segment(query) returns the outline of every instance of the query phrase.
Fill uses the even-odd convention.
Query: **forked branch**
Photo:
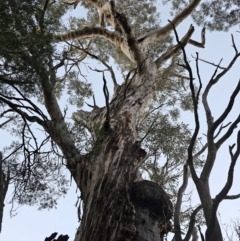
[[[222,114],[212,125],[211,129],[209,131],[213,133],[214,133],[216,129],[226,118],[229,114],[232,109],[233,105],[234,105],[235,99],[238,94],[240,90],[240,81],[239,81],[235,89],[230,98],[230,100],[227,107],[226,108]]]
[[[194,147],[197,137],[200,127],[198,112],[198,107],[199,97],[202,86],[201,80],[198,67],[198,54],[197,56],[196,65],[199,82],[199,88],[196,94],[195,92],[195,88],[193,82],[194,79],[191,67],[188,62],[187,57],[184,46],[179,40],[179,38],[175,27],[173,23],[169,21],[172,25],[176,38],[177,42],[181,48],[183,55],[185,65],[182,66],[188,71],[190,80],[189,81],[190,88],[192,97],[193,106],[194,110],[195,128],[194,132],[191,139],[188,149],[188,157],[187,162],[190,168],[191,173],[194,181],[196,183],[199,179],[196,173],[196,171],[193,164],[193,151]]]
[[[209,131],[212,127],[213,121],[213,119],[209,105],[207,100],[208,94],[213,85],[217,83],[220,79],[222,77],[230,70],[233,65],[240,55],[240,54],[237,50],[236,46],[235,45],[233,35],[232,37],[232,41],[233,47],[235,51],[235,55],[227,67],[222,70],[219,74],[217,74],[218,68],[219,70],[222,59],[217,66],[212,76],[203,93],[202,100],[206,115],[208,127]],[[213,132],[216,128],[215,129],[213,128],[211,132],[210,132],[208,136],[210,135],[213,136]],[[219,126],[219,123],[218,124]]]
[[[208,153],[206,161],[200,177],[203,180],[208,180],[210,174],[214,164],[216,157],[216,153],[219,148],[230,136],[233,132],[237,125],[240,121],[240,114],[230,126],[225,134],[214,144],[214,133],[217,127],[223,122],[230,112],[233,106],[236,97],[240,90],[240,82],[236,87],[231,97],[227,107],[221,116],[214,122],[210,108],[207,100],[208,94],[213,85],[217,83],[231,68],[240,55],[235,45],[233,37],[232,36],[232,41],[235,52],[235,55],[226,68],[217,75],[218,65],[212,76],[203,93],[202,100],[206,115],[208,128],[207,138],[208,144]],[[219,64],[220,66],[221,60]]]
[[[201,42],[200,42],[190,39],[188,43],[195,46],[200,48],[204,48],[205,46],[206,39],[205,38],[205,26],[202,30],[201,35]]]

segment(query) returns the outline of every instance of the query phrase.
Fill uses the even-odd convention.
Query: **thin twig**
[[[110,114],[109,99],[109,92],[107,86],[107,82],[105,78],[104,71],[103,74],[103,83],[104,81],[103,90],[105,98],[105,101],[107,109],[106,120],[107,129],[109,128],[110,120]]]
[[[215,66],[213,67],[218,67],[220,69],[227,69],[224,67],[222,67],[216,64],[210,62],[202,59],[200,58],[198,58],[198,60],[209,64]],[[191,56],[195,59],[197,58],[192,55]]]

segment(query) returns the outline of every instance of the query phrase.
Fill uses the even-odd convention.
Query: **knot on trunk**
[[[161,240],[162,236],[166,233],[171,229],[170,225],[170,220],[172,216],[173,210],[172,204],[164,190],[157,184],[153,182],[146,180],[133,183],[131,191],[131,198],[136,210],[136,225],[137,233],[135,237],[134,241],[146,240],[150,241]]]

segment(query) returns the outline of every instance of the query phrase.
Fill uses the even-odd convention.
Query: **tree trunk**
[[[204,184],[198,182],[197,187],[201,202],[203,209],[204,214],[207,226],[208,228],[210,225],[211,220],[212,204],[212,200],[211,196],[208,182],[204,182]],[[219,241],[223,241],[223,238],[219,222],[218,221],[217,216],[216,218],[215,227],[210,239],[208,238],[207,237],[206,241],[213,241],[217,240]]]
[[[160,186],[149,181],[136,181],[137,169],[135,158],[144,158],[145,152],[134,143],[126,143],[121,151],[113,150],[110,146],[106,153],[102,152],[92,163],[88,159],[88,171],[79,176],[79,181],[83,182],[84,187],[82,191],[82,198],[84,203],[83,214],[80,227],[76,236],[75,241],[120,240],[139,240],[153,241],[160,240],[166,230],[164,229],[172,215],[172,206],[167,196]]]
[[[137,124],[144,116],[145,109],[148,105],[148,101],[152,96],[155,75],[149,66],[139,73],[129,83],[122,86],[107,107],[101,108],[96,108],[91,112],[79,111],[73,115],[74,120],[84,121],[96,139],[92,152],[83,157],[72,172],[75,180],[81,192],[81,197],[84,203],[83,210],[83,215],[80,226],[75,237],[75,241],[113,241],[117,240],[152,241],[160,240],[170,227],[169,220],[172,215],[172,205],[162,188],[155,183],[138,179],[139,168],[145,159],[146,153],[141,147],[141,142],[137,141]],[[99,130],[96,126],[100,126]]]

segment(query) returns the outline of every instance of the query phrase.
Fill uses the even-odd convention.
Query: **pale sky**
[[[9,217],[9,211],[12,206],[6,202],[11,199],[11,190],[9,190],[5,204],[2,232],[0,235],[0,240],[7,241],[17,240],[20,241],[44,241],[45,237],[55,232],[62,234],[68,234],[70,237],[70,241],[74,239],[75,233],[78,226],[77,215],[77,210],[75,206],[77,199],[76,192],[76,186],[72,182],[72,186],[66,197],[59,200],[58,204],[58,208],[48,211],[37,211],[37,207],[31,207],[25,206],[21,207],[17,210],[18,214],[12,218]],[[195,55],[195,51],[199,52],[199,57],[208,61],[217,64],[223,57],[222,66],[226,66],[234,55],[231,39],[231,32],[235,37],[235,43],[240,51],[240,37],[239,28],[238,26],[227,32],[207,32],[205,49],[198,49],[192,46],[187,46],[186,51],[189,59],[194,67],[196,62],[192,59],[191,54]],[[210,105],[215,119],[219,116],[226,107],[231,93],[234,89],[240,77],[240,61],[238,60],[232,70],[214,87],[209,96]],[[211,177],[211,190],[213,197],[219,192],[225,183],[230,162],[227,145],[224,145],[219,153]],[[228,223],[230,219],[239,218],[239,213],[240,199],[233,201],[224,201],[220,206],[220,210],[222,221]],[[104,104],[104,100],[102,90],[102,80],[100,75],[89,72],[92,80],[97,103],[100,106]],[[211,77],[214,71],[214,67],[204,63],[200,63],[200,73],[202,78],[203,88]],[[229,194],[236,194],[240,193],[240,188],[239,186],[240,178],[237,174],[240,173],[240,159],[235,168],[235,182]],[[177,29],[180,38],[187,32],[192,21],[190,18],[183,22]],[[201,129],[200,133],[206,133],[206,124],[204,112],[200,106],[200,119]],[[1,137],[0,149],[7,145],[12,138],[0,131]],[[228,120],[229,121],[233,120],[239,113],[239,105],[240,97],[236,102],[235,108]],[[193,117],[192,113],[188,112],[183,114],[183,119],[193,127]],[[161,13],[162,25],[166,24],[168,19],[172,18],[168,15],[165,6],[162,15]],[[195,31],[192,38],[199,41],[201,34],[201,29],[194,25]],[[198,198],[194,195],[192,202],[194,204],[198,204]],[[68,117],[77,109],[69,108]],[[229,145],[234,143],[236,139],[232,138],[228,143]],[[66,105],[64,99],[61,103],[62,110]],[[119,84],[123,79],[118,72]],[[74,14],[81,14],[78,7]],[[111,91],[111,81],[109,77],[109,88]],[[189,187],[194,189],[194,184]],[[162,10],[162,5],[158,7]],[[92,104],[91,100],[87,103]],[[4,134],[4,143],[2,136]],[[99,65],[98,67],[104,69]]]

